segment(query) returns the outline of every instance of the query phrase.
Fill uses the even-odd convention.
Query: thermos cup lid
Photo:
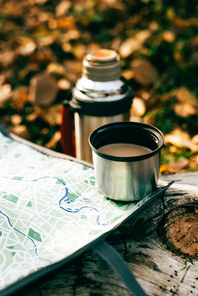
[[[93,52],[86,55],[83,61],[83,75],[87,77],[89,79],[95,81],[110,81],[115,80],[120,78],[121,74],[120,56],[119,55],[116,51],[107,49],[100,49],[98,50]]]

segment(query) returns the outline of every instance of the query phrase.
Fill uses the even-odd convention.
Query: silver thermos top
[[[83,60],[82,67],[82,77],[77,81],[72,93],[71,100],[67,103],[74,112],[75,139],[76,143],[76,154],[77,158],[90,162],[92,162],[92,154],[88,142],[89,134],[95,129],[102,125],[113,122],[120,121],[129,121],[129,111],[131,107],[133,96],[132,90],[127,83],[127,82],[121,75],[120,55],[115,51],[106,49],[101,49],[86,55]]]

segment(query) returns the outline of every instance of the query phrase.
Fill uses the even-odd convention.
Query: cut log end
[[[182,255],[191,258],[198,258],[198,214],[194,207],[187,206],[183,207],[185,206],[176,208],[165,215],[162,219],[158,225],[157,230],[158,235],[163,242],[170,250],[182,256]]]

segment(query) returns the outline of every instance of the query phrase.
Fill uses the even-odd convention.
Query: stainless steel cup
[[[164,137],[161,131],[155,127],[147,124],[134,122],[118,122],[105,125],[102,126],[93,131],[89,137],[89,143],[92,150],[94,168],[97,187],[104,195],[114,200],[131,202],[139,200],[143,198],[148,194],[156,189],[159,177],[160,157],[160,152],[164,142]],[[115,143],[126,143],[139,145],[151,149],[151,152],[143,155],[126,157],[125,155],[121,157],[104,154],[98,150],[102,146]]]

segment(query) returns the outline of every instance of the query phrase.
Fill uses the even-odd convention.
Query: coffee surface
[[[137,156],[147,154],[151,152],[152,150],[146,147],[134,144],[122,143],[114,143],[116,144],[111,144],[105,145],[99,148],[98,151],[100,151],[102,153],[114,156],[125,157]]]

